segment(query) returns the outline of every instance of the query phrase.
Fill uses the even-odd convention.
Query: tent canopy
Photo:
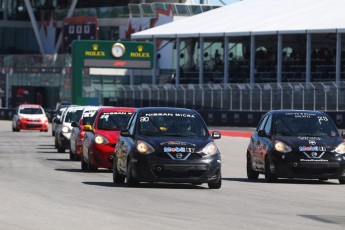
[[[286,34],[311,32],[312,33],[324,33],[345,32],[345,0],[322,0],[318,1],[312,0],[243,0],[207,12],[173,22],[153,28],[132,34],[131,39],[150,39],[155,38],[159,39],[172,38],[207,37],[214,37],[235,36],[275,34],[279,33]]]

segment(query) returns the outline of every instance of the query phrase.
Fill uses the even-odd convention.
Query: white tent
[[[251,45],[250,53],[255,54],[255,37],[261,35],[277,35],[277,82],[281,82],[282,76],[282,36],[286,34],[306,34],[305,43],[301,44],[306,46],[306,82],[310,82],[311,76],[311,34],[316,33],[328,33],[335,34],[336,42],[336,82],[340,82],[341,66],[341,34],[345,32],[345,0],[242,0],[198,15],[176,21],[150,29],[132,34],[131,38],[134,40],[147,39],[155,41],[157,39],[163,39],[176,40],[176,46],[179,47],[180,41],[185,38],[195,38],[199,39],[200,49],[199,53],[200,63],[204,63],[203,56],[203,45],[204,39],[213,38],[224,38],[224,50],[228,50],[228,42],[230,37],[245,36],[249,36]],[[250,82],[254,84],[255,64],[255,55],[251,55],[250,59]],[[228,58],[226,54],[224,57],[224,83],[227,83],[229,66],[228,65]],[[199,83],[203,84],[203,64],[200,64],[199,71]],[[176,67],[176,79],[177,85],[179,80],[179,64]],[[177,53],[176,63],[179,63],[179,53]]]
[[[219,37],[228,36],[251,35],[286,33],[326,32],[345,32],[345,0],[247,0],[243,0],[204,13],[150,29],[132,34],[132,39],[173,38],[202,37]]]

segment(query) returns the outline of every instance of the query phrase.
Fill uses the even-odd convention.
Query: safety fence
[[[142,107],[150,106],[154,107],[159,106],[168,106],[192,108],[198,110],[235,111],[266,111],[280,109],[322,110],[323,111],[345,111],[345,82],[325,82],[299,83],[279,83],[245,84],[209,84],[199,85],[195,84],[183,85],[172,85],[174,84],[156,85],[118,86],[115,91],[107,92],[102,92],[102,97],[111,97],[115,100],[117,105],[126,106]]]

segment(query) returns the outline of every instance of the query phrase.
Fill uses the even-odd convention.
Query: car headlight
[[[139,153],[145,154],[149,154],[155,151],[153,147],[149,144],[143,141],[138,140],[136,144],[136,148]]]
[[[217,153],[218,149],[215,143],[213,142],[208,143],[202,150],[202,154],[203,153],[206,155],[211,155]]]
[[[100,135],[96,135],[94,139],[95,141],[95,143],[100,144],[108,144],[109,142],[104,136]]]
[[[290,147],[284,143],[280,141],[274,141],[274,149],[279,152],[286,153],[287,153],[292,151],[291,147]]]
[[[63,134],[64,133],[68,133],[71,132],[70,128],[66,126],[65,125],[62,129]]]
[[[345,142],[343,142],[337,146],[334,151],[335,152],[339,154],[345,154]]]

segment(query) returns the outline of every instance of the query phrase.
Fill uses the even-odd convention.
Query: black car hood
[[[164,147],[179,148],[192,148],[196,150],[194,151],[197,151],[204,147],[210,142],[212,141],[212,137],[187,137],[167,136],[141,136],[140,140],[141,139],[151,144],[154,148],[159,149],[163,149]]]
[[[326,148],[327,150],[331,150],[335,148],[341,143],[344,141],[341,137],[315,137],[309,136],[311,137],[305,136],[298,137],[280,136],[275,136],[275,139],[278,140],[282,141],[288,145],[294,149],[292,150],[302,151],[306,149],[310,151],[326,151],[326,150],[322,148]]]

